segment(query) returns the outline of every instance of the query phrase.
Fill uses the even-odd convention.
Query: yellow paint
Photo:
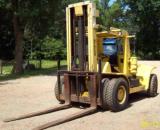
[[[127,38],[128,34],[127,32],[126,35],[124,38],[124,44],[123,42],[124,46],[123,44],[124,48],[124,62],[123,69],[123,73],[128,76],[130,75],[129,70],[129,66],[130,54],[130,50],[129,39]]]
[[[70,70],[71,70],[71,34],[70,21],[70,9],[68,8],[66,8],[66,29],[67,35],[66,33],[67,37],[66,35],[67,39],[67,69]]]
[[[83,9],[82,5],[78,6],[77,6],[73,9],[75,9],[75,15],[78,16],[83,16]]]
[[[123,53],[119,53],[118,56],[118,68],[120,72],[123,72],[123,62],[121,61],[124,61],[124,54]]]
[[[89,95],[88,91],[86,91],[82,93],[82,97],[88,97]]]
[[[146,129],[160,129],[160,122],[158,118],[158,116],[155,112],[155,114],[152,115],[152,114],[147,115],[147,114],[143,116],[141,122],[140,120],[140,124],[141,128]]]
[[[138,68],[137,61],[137,57],[131,57],[130,60],[130,73],[134,75],[136,75],[137,71],[137,66]]]
[[[86,2],[81,2],[73,4],[71,4],[67,7],[72,8],[77,6],[88,5],[92,2],[88,1],[84,1]]]
[[[133,93],[139,92],[144,90],[146,89],[142,86],[135,87],[137,86],[130,88],[129,87],[129,92],[130,94]]]
[[[95,14],[96,10],[95,12],[96,8],[95,5],[93,3],[89,3],[88,6],[87,13],[88,11],[88,50],[89,54],[88,52],[89,58],[88,56],[89,64],[89,71],[93,72],[97,72],[97,51],[96,36],[96,32],[95,28],[96,24],[96,12]]]
[[[125,31],[120,29],[115,28],[111,28],[111,30],[109,31],[98,32],[97,34],[98,42],[97,44],[102,44],[103,39],[106,38],[119,38],[123,41],[122,42],[123,53],[118,53],[117,58],[118,56],[118,66],[116,66],[120,72],[121,73],[126,74],[124,75],[129,76],[131,75],[129,66],[129,62],[131,57],[130,56],[130,47],[129,40],[128,36],[129,36],[128,32]],[[98,50],[102,51],[100,52],[97,53],[99,54],[103,52],[102,50],[103,50],[102,45],[97,45],[99,46]],[[122,60],[123,62],[120,61]],[[102,49],[100,49],[101,47]],[[100,42],[102,43],[99,43]]]
[[[149,87],[150,76],[152,72],[156,67],[152,66],[148,66],[143,64],[139,64],[137,69],[137,73],[136,76],[140,79],[140,83],[144,86],[145,86],[145,90],[147,90]]]
[[[110,64],[109,62],[102,62],[102,66],[103,70],[102,68],[102,73],[111,73],[111,69]]]
[[[156,120],[158,121],[154,121],[144,120],[142,121],[141,122],[141,128],[146,129],[160,129],[160,121]]]
[[[87,1],[86,2],[82,2],[74,4],[69,5],[67,9],[66,10],[66,18],[67,34],[67,58],[68,70],[71,70],[71,18],[70,13],[72,8],[74,8],[75,12],[75,13],[77,16],[81,16],[83,15],[83,11],[82,6],[87,6],[88,20],[88,27],[86,27],[86,34],[88,37],[88,61],[89,63],[88,70],[93,72],[97,72],[97,52],[96,35],[96,16],[98,15],[95,4],[91,2]]]
[[[120,32],[121,30],[117,28],[113,27],[110,27],[110,30],[113,32]]]
[[[126,90],[124,86],[123,85],[119,87],[118,90],[118,94],[117,92],[118,95],[117,96],[119,104],[123,104],[125,102],[126,98]]]
[[[85,27],[86,32],[86,36],[88,36],[88,65],[86,68],[87,71],[94,72],[98,72],[98,59],[102,59],[102,73],[106,73],[113,76],[125,77],[128,82],[128,77],[131,76],[136,76],[136,78],[140,80],[140,86],[129,89],[130,93],[138,92],[143,90],[147,90],[149,86],[150,74],[151,74],[154,67],[152,67],[144,65],[137,65],[137,57],[131,57],[129,38],[133,38],[134,36],[133,35],[129,35],[127,31],[120,29],[112,27],[111,27],[109,31],[97,32],[96,29],[98,26],[96,23],[96,18],[98,15],[96,7],[94,3],[88,1],[86,2],[82,2],[74,4],[69,5],[66,9],[66,23],[67,43],[67,60],[68,70],[71,71],[72,58],[71,37],[71,9],[74,9],[76,16],[82,16],[84,15],[83,8],[81,7],[85,6],[87,7],[88,21],[87,27]],[[117,56],[118,60],[118,64],[116,66],[112,66],[118,72],[112,72],[111,66],[109,62],[109,58],[103,56],[103,39],[106,38],[115,38],[120,39],[122,40],[122,44],[123,52],[118,52]],[[78,36],[78,31],[76,28],[76,33]]]

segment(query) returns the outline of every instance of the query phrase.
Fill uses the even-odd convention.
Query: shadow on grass
[[[26,70],[21,74],[14,74],[4,75],[0,76],[0,81],[3,81],[15,79],[28,77],[42,75],[51,75],[55,76],[57,71],[57,67],[53,67],[51,68],[46,68],[31,70]],[[61,69],[66,69],[66,68],[65,64],[64,66],[61,66]]]

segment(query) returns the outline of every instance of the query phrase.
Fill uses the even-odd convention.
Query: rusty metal
[[[103,100],[102,102],[103,96],[103,90],[102,81],[101,83],[102,79],[102,68],[101,70],[102,66],[101,68],[102,64],[102,61],[100,57],[98,60],[98,87],[100,100],[100,101],[102,105]]]
[[[79,92],[80,94],[79,89],[79,82],[78,78],[79,78],[77,74],[76,77],[76,93],[78,101],[79,103]]]
[[[97,80],[97,75],[90,75],[90,77],[89,77],[92,82],[91,83],[89,87],[90,105],[91,107],[88,108],[77,113],[75,113],[64,118],[63,118],[53,121],[50,122],[35,128],[32,130],[42,130],[48,128],[52,126],[54,126],[67,122],[72,120],[86,115],[94,112],[97,110],[97,86],[96,88]],[[65,93],[65,101],[68,100],[68,97],[69,99],[69,104],[71,100],[71,94],[69,92],[70,89],[66,89],[67,87],[70,88],[69,83],[70,85],[69,80],[70,82],[69,75],[67,74],[65,74],[64,77],[66,81],[65,82],[66,86],[65,84],[65,91],[68,91],[66,92]],[[76,96],[79,103],[79,95],[76,94]],[[70,99],[69,97],[67,96],[70,96]]]
[[[90,93],[91,95],[95,95],[96,100],[97,99],[101,97],[98,97],[99,87],[96,86],[100,86],[99,81],[101,81],[99,73],[95,72],[95,73],[80,71],[60,71],[59,73],[63,75],[66,74],[68,75],[68,79],[67,81],[69,82],[70,90],[72,90],[71,94],[70,92],[70,97],[71,101],[76,102],[80,102],[89,104],[90,102],[90,97],[82,97],[81,98],[80,93],[83,92],[82,88],[79,87],[81,87],[85,85],[84,83],[83,85],[83,80],[85,80],[85,77],[89,77],[90,83],[89,87],[92,91]],[[96,92],[95,94],[92,94],[93,92],[92,88],[97,89],[93,91],[97,91]],[[64,98],[61,94],[60,96],[61,100],[64,100]],[[101,100],[98,100],[97,104],[103,104],[99,102]],[[73,93],[73,89],[76,89],[75,93]],[[73,80],[74,82],[74,83],[72,82]]]
[[[32,130],[43,130],[48,128],[54,126],[67,122],[81,117],[92,113],[96,112],[96,109],[98,108],[94,107],[90,107],[88,108],[83,110],[79,112],[75,113],[63,118],[53,121],[50,122],[43,125],[37,127]]]
[[[89,66],[87,65],[88,63],[87,64],[88,60],[87,57],[88,55],[87,47],[88,49],[87,45],[88,47],[88,42],[87,37],[89,37],[85,35],[87,30],[87,32],[89,31],[84,28],[88,26],[87,22],[88,23],[87,9],[87,6],[83,6],[83,10],[84,14],[83,19],[84,20],[83,25],[84,37],[83,41],[84,39],[84,62],[85,60],[84,64],[85,70],[89,69],[85,66]]]
[[[53,121],[45,124],[38,127],[34,128],[34,130],[40,130],[45,129],[49,127],[61,124],[72,120],[86,115],[91,113],[95,112],[99,103],[99,100],[97,96],[97,92],[98,88],[97,87],[98,75],[97,73],[81,72],[76,72],[78,71],[74,72],[76,73],[68,72],[63,73],[64,77],[64,94],[63,96],[65,103],[66,104],[62,105],[45,110],[37,112],[24,115],[14,118],[6,119],[5,122],[8,122],[23,119],[28,118],[45,114],[52,112],[57,111],[71,107],[72,102],[86,103],[90,104],[91,107],[90,107],[79,112],[71,115],[64,118]],[[75,87],[73,83],[73,86],[71,85],[71,81],[77,76],[78,77],[77,80],[78,82],[82,82],[86,79],[83,77],[88,77],[90,84],[88,89],[89,93],[89,97],[83,97],[80,95],[81,91],[79,88],[79,83],[78,86],[78,95],[76,91],[76,93],[72,93],[71,91],[71,87],[74,87]],[[58,72],[59,78],[61,74],[62,73]],[[61,99],[62,94],[59,95],[60,99]],[[80,79],[81,81],[79,81]],[[81,85],[83,85],[82,83]]]
[[[71,9],[71,44],[72,52],[71,50],[72,54],[72,66],[73,64],[72,68],[76,68],[77,67],[76,62],[77,55],[76,40],[76,34],[75,27],[76,27],[75,23],[76,19],[74,9]]]
[[[57,72],[57,77],[58,89],[58,97],[56,98],[60,99],[61,89],[60,90],[61,85],[60,87],[61,83],[60,79],[61,81],[59,72]]]
[[[10,118],[7,119],[3,121],[5,122],[9,122],[18,120],[23,119],[30,118],[31,117],[40,116],[40,115],[49,113],[61,110],[68,108],[72,107],[71,106],[70,104],[63,104],[65,105],[61,105],[49,108],[45,110],[40,111],[27,114],[19,116],[20,117]]]
[[[71,93],[71,89],[70,85],[69,78],[68,74],[64,74],[64,91],[65,89],[64,93],[65,99],[65,103],[70,104],[71,102],[71,95],[70,97]]]
[[[100,97],[98,97],[98,93],[99,91],[97,85],[98,85],[99,75],[96,74],[92,75],[86,75],[89,76],[90,84],[88,87],[89,91],[89,95],[91,96],[87,97],[83,97],[79,94],[84,91],[80,90],[79,85],[77,81],[78,81],[78,79],[81,81],[79,81],[83,86],[83,80],[80,80],[85,75],[80,75],[77,76],[77,74],[73,76],[72,74],[70,75],[71,74],[67,74],[68,78],[66,81],[67,81],[70,87],[77,87],[76,88],[76,89],[75,93],[71,92],[70,91],[70,95],[69,97],[72,102],[79,102],[84,103],[91,104],[91,99],[95,100],[92,102],[96,102],[99,106],[101,104],[100,101]],[[68,99],[64,97],[63,94],[60,94],[60,98],[61,100],[65,100]],[[72,78],[73,81],[74,80],[75,80],[75,84],[71,84],[73,85],[70,84]],[[79,76],[79,78],[76,79],[76,77],[77,77]],[[73,88],[69,88],[71,89]]]
[[[90,76],[92,83],[91,87],[90,85],[89,88],[90,102],[90,103],[92,107],[96,107],[97,105],[97,91],[96,82],[97,84],[96,79],[96,75],[92,75]]]
[[[97,74],[98,74],[98,72],[94,72],[86,71],[72,71],[64,70],[60,70],[59,73],[62,74],[66,73],[71,74],[81,74],[85,76],[88,74],[90,75]]]
[[[73,94],[71,96],[71,100],[74,102],[78,102],[85,103],[89,104],[90,102],[90,97],[79,97],[78,99],[77,95]]]
[[[84,71],[86,68],[87,57],[87,53],[88,53],[86,49],[88,48],[85,46],[89,45],[87,44],[86,35],[85,36],[86,32],[85,27],[87,26],[87,22],[86,22],[88,18],[87,13],[87,7],[85,6],[83,6],[83,10],[84,14],[83,16],[76,16],[75,14],[75,10],[73,9],[70,10],[71,16],[70,20],[71,22],[71,45],[72,61],[71,66],[73,67],[71,67],[73,71]],[[76,38],[76,34],[78,34],[77,36]],[[80,62],[77,62],[78,61]]]
[[[76,94],[71,94],[71,101],[74,102],[78,102],[86,104],[90,104],[90,97],[79,97],[79,100]],[[97,105],[101,106],[100,98],[98,96],[97,99]],[[61,93],[60,98],[62,100],[64,100],[64,98]]]
[[[78,52],[79,66],[78,66],[81,71],[84,71],[85,65],[84,67],[85,60],[84,62],[85,57],[84,59],[85,55],[84,57],[85,53],[84,48],[84,39],[85,35],[84,30],[84,26],[83,23],[84,23],[83,19],[84,21],[83,16],[79,16],[78,19],[78,31],[79,29],[78,37],[79,35],[78,40]]]

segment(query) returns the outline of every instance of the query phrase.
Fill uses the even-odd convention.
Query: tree
[[[137,32],[137,44],[139,52],[143,58],[146,59],[160,59],[160,37],[160,1],[156,0],[147,0],[143,1],[133,0],[124,0],[125,4],[128,5],[128,10],[131,12],[134,19],[134,24],[137,25],[138,25],[139,29]]]
[[[57,40],[47,36],[43,41],[42,48],[42,54],[44,58],[49,59],[57,59],[57,56],[59,56],[59,59],[66,58],[65,55],[66,57],[66,52],[65,45],[64,45],[62,40]]]
[[[125,15],[126,11],[125,13],[124,9],[122,5],[122,2],[119,0],[117,0],[111,4],[110,5],[110,0],[95,0],[97,6],[100,12],[100,17],[98,19],[99,24],[103,25],[105,30],[109,30],[110,27],[124,28],[126,26]]]
[[[23,44],[24,46],[23,40],[28,32],[29,31],[35,35],[36,35],[37,38],[42,39],[46,36],[48,30],[51,25],[52,24],[53,24],[55,13],[59,6],[56,6],[59,4],[59,0],[58,2],[54,0],[43,0],[37,1],[27,0],[29,1],[21,0],[1,0],[0,3],[0,7],[3,8],[7,9],[7,10],[12,12],[13,16],[9,19],[12,21],[14,30],[15,42],[15,61],[13,73],[20,73],[24,70],[22,69],[23,59]]]
[[[19,1],[17,0],[12,0],[11,3],[12,3],[13,17],[12,19],[14,31],[15,39],[16,46],[15,47],[15,59],[14,68],[13,66],[14,70],[13,69],[14,73],[21,73],[23,70],[22,63],[23,65],[23,30],[20,25],[20,19],[18,14],[19,10]]]
[[[14,39],[12,24],[10,21],[10,17],[12,16],[12,13],[6,9],[5,8],[1,8],[0,6],[0,22],[1,20],[0,29],[0,59],[5,60],[10,60],[14,58],[14,45],[15,47],[14,42],[15,44]]]

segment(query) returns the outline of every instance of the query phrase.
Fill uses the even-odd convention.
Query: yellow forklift
[[[77,113],[68,116],[58,120],[52,121],[36,128],[33,130],[40,130],[66,122],[83,116],[91,113],[96,112],[98,106],[104,109],[109,109],[113,111],[120,111],[126,108],[128,104],[128,100],[129,94],[144,91],[150,96],[156,96],[158,84],[156,75],[151,72],[156,68],[152,67],[141,64],[137,64],[137,57],[132,54],[129,41],[134,37],[129,35],[127,31],[111,27],[109,31],[97,32],[98,25],[96,23],[96,19],[98,16],[98,12],[94,3],[87,1],[83,2],[69,5],[66,9],[66,16],[67,50],[67,70],[59,70],[57,74],[57,82],[55,86],[55,95],[57,99],[61,104],[58,106],[42,111],[25,115],[15,118],[4,120],[7,122],[26,118],[36,116],[50,112],[56,111],[72,107],[74,102],[81,104],[88,104],[91,106]]]

